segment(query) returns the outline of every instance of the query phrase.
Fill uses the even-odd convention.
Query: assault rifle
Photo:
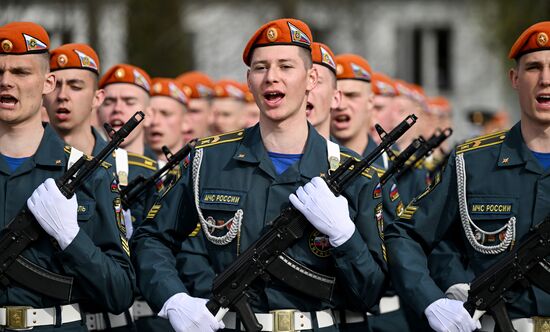
[[[416,153],[425,143],[424,138],[420,137],[415,139],[410,143],[408,147],[397,156],[394,159],[391,166],[380,178],[380,184],[383,185],[389,180],[392,175],[397,174],[405,167],[406,163],[412,155]]]
[[[547,259],[550,254],[550,214],[545,217],[544,221],[533,228],[522,242],[510,252],[484,272],[472,281],[467,300],[464,305],[465,309],[477,320],[487,311],[492,314],[498,331],[507,332],[515,331],[508,314],[505,305],[506,301],[505,296],[506,291],[510,290],[514,287],[526,287],[529,282],[550,294],[550,263]]]
[[[421,147],[418,149],[401,170],[397,173],[396,178],[398,179],[409,171],[413,167],[420,162],[425,158],[431,155],[433,151],[443,143],[446,139],[452,135],[453,130],[451,128],[447,128],[443,130],[437,129],[435,133],[427,140],[425,140]],[[422,136],[419,137],[422,138]]]
[[[125,187],[120,192],[122,207],[127,210],[143,193],[153,187],[159,179],[175,167],[187,156],[197,143],[197,139],[194,139],[189,142],[181,149],[174,154],[172,154],[166,146],[163,146],[163,151],[167,158],[167,162],[161,169],[157,170],[154,174],[147,178],[140,175],[134,179]]]
[[[247,331],[261,331],[262,327],[257,320],[248,302],[249,295],[247,293],[253,282],[259,278],[266,280],[273,277],[283,282],[290,287],[309,295],[330,301],[335,283],[335,277],[322,275],[302,265],[285,254],[285,250],[297,242],[311,225],[303,215],[295,207],[291,206],[282,211],[280,215],[271,223],[271,227],[233,262],[227,269],[216,277],[213,282],[212,295],[206,305],[209,310],[220,321],[230,308],[237,312],[244,326]],[[366,157],[360,161],[350,157],[339,167],[324,178],[334,195],[340,195],[346,187],[350,183],[374,162],[385,150],[390,148],[416,121],[416,115],[410,115],[388,134],[379,125],[375,126],[381,138],[381,144]]]
[[[21,255],[24,250],[46,233],[42,228],[26,205],[19,212],[0,233],[0,284],[5,287],[9,286],[11,281],[15,281],[29,289],[53,298],[70,301],[73,282],[73,278],[51,272],[33,263]],[[55,180],[60,192],[69,199],[83,183],[121,143],[128,135],[144,118],[144,112],[135,112],[137,113],[116,132],[106,123],[105,127],[111,138],[111,142],[94,157],[83,156],[75,163],[59,178]]]

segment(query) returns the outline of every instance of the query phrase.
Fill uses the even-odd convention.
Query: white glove
[[[345,197],[341,196],[336,197],[330,190],[324,180],[319,177],[315,177],[303,187],[299,187],[295,193],[289,196],[290,201],[295,208],[299,210],[316,229],[329,237],[330,244],[334,247],[338,247],[347,241],[353,234],[355,230],[355,226],[349,216],[348,203]]]
[[[123,209],[123,216],[125,225],[126,233],[125,235],[128,240],[130,239],[133,233],[133,227],[131,211],[130,209]]]
[[[69,200],[61,193],[55,182],[52,178],[49,178],[38,187],[27,201],[27,206],[43,229],[58,242],[59,246],[63,250],[70,245],[80,230],[77,220],[77,212],[78,204],[75,194]]]
[[[468,293],[470,289],[470,285],[466,283],[457,283],[459,284],[455,284],[448,288],[446,292],[445,291],[445,296],[450,299],[466,302],[468,298]]]
[[[189,331],[204,332],[216,331],[225,328],[225,326],[222,321],[217,321],[215,318],[206,307],[207,299],[192,297],[185,293],[177,293],[169,298],[164,304],[162,308],[158,314],[160,317],[167,318],[176,332],[185,332]]]
[[[438,332],[471,332],[482,327],[479,321],[472,318],[463,306],[465,304],[461,301],[444,298],[434,302],[427,307],[424,312],[432,329]]]

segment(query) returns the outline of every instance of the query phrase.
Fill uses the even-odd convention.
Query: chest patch
[[[488,219],[486,220],[507,218],[516,214],[517,206],[517,199],[508,197],[468,197],[468,212],[473,219],[481,220]]]

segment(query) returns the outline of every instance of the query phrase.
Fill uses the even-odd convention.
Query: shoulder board
[[[157,170],[157,162],[154,160],[148,157],[141,155],[129,152],[128,153],[128,164],[138,166],[155,171]]]
[[[380,168],[374,167],[376,166],[372,166],[370,167],[365,171],[367,171],[371,169],[378,174],[379,178],[380,177],[385,173],[385,170]]]
[[[106,168],[104,169],[109,169],[112,165],[111,163],[104,161],[101,163],[101,167]],[[64,148],[64,152],[69,155],[70,155],[72,147],[69,145],[65,145]],[[91,158],[87,156],[86,156],[89,160]]]
[[[379,169],[376,169],[372,166],[370,166],[362,172],[362,175],[370,179],[372,179],[373,175],[376,173],[380,174],[379,175],[384,173],[384,171]],[[353,158],[356,160],[360,160],[355,157],[352,157],[352,156],[342,152],[340,153],[341,157],[340,165],[342,165],[345,161],[345,160],[349,158]]]
[[[501,144],[504,140],[506,136],[507,131],[503,131],[491,134],[478,137],[471,139],[460,145],[456,149],[456,153],[459,154],[470,151],[494,145]]]
[[[244,137],[244,129],[236,131],[222,134],[199,139],[196,149],[208,147],[224,143],[232,142],[240,140]]]

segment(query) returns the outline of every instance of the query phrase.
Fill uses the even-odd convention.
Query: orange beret
[[[245,101],[246,96],[246,90],[243,90],[243,85],[237,81],[231,80],[220,80],[215,83],[215,88],[216,97],[221,98],[227,98],[229,97]]]
[[[142,69],[132,65],[126,64],[117,64],[109,69],[103,76],[100,80],[99,87],[102,88],[110,84],[119,83],[124,83],[133,84],[145,90],[150,95],[151,80],[149,75]]]
[[[398,95],[397,89],[394,83],[391,78],[379,72],[376,72],[372,74],[373,93],[376,95],[389,96],[394,96]]]
[[[42,26],[31,22],[12,22],[0,27],[0,54],[22,54],[43,53],[48,52],[50,42],[48,34]]]
[[[412,99],[413,97],[413,93],[409,86],[409,85],[406,81],[400,80],[394,80],[394,84],[397,90],[398,94]]]
[[[372,70],[367,60],[360,56],[353,54],[342,54],[335,57],[337,68],[336,66],[337,79],[353,79],[371,82]]]
[[[424,106],[427,106],[427,97],[425,93],[423,88],[419,85],[412,83],[407,83],[410,91],[411,91],[411,98],[415,100],[417,102]]]
[[[519,59],[520,56],[531,52],[547,49],[550,49],[550,43],[549,39],[550,31],[550,24],[549,20],[544,22],[540,22],[533,25],[523,32],[520,36],[515,42],[510,51],[508,57],[511,59]]]
[[[187,106],[188,102],[188,99],[184,92],[179,88],[175,80],[168,78],[153,78],[151,84],[152,82],[151,96],[164,96],[172,98],[181,103]]]
[[[182,74],[176,78],[176,82],[177,82],[181,89],[190,99],[210,97],[214,96],[214,84],[212,80],[205,74],[201,72],[197,71],[193,71]]]
[[[248,42],[243,53],[243,60],[246,65],[250,67],[250,60],[253,50],[258,47],[274,45],[296,45],[311,50],[312,35],[308,25],[299,20],[290,18],[284,18],[269,22],[265,24],[257,30]]]
[[[66,69],[84,69],[89,70],[99,75],[99,59],[96,53],[89,45],[73,43],[63,45],[55,49],[50,52],[50,65],[51,71]]]
[[[428,106],[430,110],[434,113],[441,115],[452,112],[451,111],[451,106],[449,101],[444,97],[440,96],[435,96],[437,97],[431,97],[427,99]]]
[[[316,42],[311,43],[312,52],[312,59],[314,63],[325,66],[326,67],[336,74],[336,69],[335,56],[331,49],[327,45]]]

